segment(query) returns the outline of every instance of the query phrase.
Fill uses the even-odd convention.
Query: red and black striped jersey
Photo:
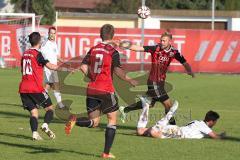
[[[182,64],[186,62],[186,61],[183,55],[181,55],[179,51],[172,46],[167,50],[161,48],[161,44],[157,44],[159,45],[151,46],[144,46],[144,52],[148,52],[151,53],[151,58],[152,62],[151,69],[149,77],[149,80],[154,82],[165,81],[166,77],[166,72],[167,74],[168,67],[174,58]]]

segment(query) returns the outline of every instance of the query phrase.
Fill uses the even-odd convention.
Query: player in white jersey
[[[143,110],[140,116],[137,127],[137,134],[141,136],[149,136],[155,138],[181,138],[196,139],[200,139],[206,137],[217,139],[224,138],[226,133],[216,134],[211,128],[218,122],[216,121],[220,118],[219,114],[213,111],[209,111],[207,112],[204,120],[195,120],[191,122],[185,126],[180,127],[176,125],[169,125],[169,121],[176,113],[176,111],[178,107],[178,103],[176,100],[173,105],[173,106],[167,114],[152,127],[148,128],[146,128],[148,121],[148,115],[149,105],[146,101],[146,99],[141,97],[140,99],[141,99],[143,106]]]
[[[47,41],[42,44],[41,49],[42,54],[45,59],[49,60],[50,63],[57,65],[58,61],[62,61],[59,56],[58,51],[56,40],[56,28],[54,27],[50,27],[48,33],[48,37]],[[58,104],[59,108],[64,108],[64,106],[62,102],[61,94],[59,88],[59,81],[57,71],[49,70],[48,68],[44,67],[44,72],[45,90],[48,92],[49,89],[53,89],[53,92]]]

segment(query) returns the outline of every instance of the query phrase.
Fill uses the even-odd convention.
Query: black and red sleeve
[[[186,60],[182,54],[178,51],[177,50],[174,58],[182,64],[187,62],[186,61]]]
[[[144,52],[148,52],[152,54],[153,53],[156,51],[157,46],[143,46],[144,50]]]
[[[38,64],[43,66],[47,64],[49,61],[45,59],[44,58],[41,52],[40,51],[37,55],[36,59],[37,59]]]
[[[84,64],[89,65],[90,61],[91,50],[89,51],[88,52],[84,58],[83,57],[82,64]]]
[[[115,51],[112,56],[112,65],[113,67],[117,67],[121,68],[120,55],[118,51]]]

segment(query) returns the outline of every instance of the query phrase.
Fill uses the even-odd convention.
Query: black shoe
[[[173,116],[169,121],[169,124],[172,125],[176,125],[176,122]]]

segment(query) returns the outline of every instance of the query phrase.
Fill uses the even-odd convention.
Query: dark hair
[[[54,27],[50,27],[48,30],[48,34],[50,31],[51,30],[55,30],[56,32],[56,28]]]
[[[168,38],[172,39],[172,34],[171,33],[166,31],[167,32],[165,32],[161,35],[161,39],[163,37],[170,37]]]
[[[41,40],[41,36],[39,32],[32,32],[29,36],[29,41],[32,47],[33,46],[34,46],[38,44]]]
[[[211,110],[206,113],[204,121],[207,122],[211,121],[215,121],[220,118],[219,114],[218,113]]]
[[[114,34],[114,27],[110,24],[106,24],[102,26],[100,30],[100,36],[103,41],[106,40],[111,40],[113,38]]]

